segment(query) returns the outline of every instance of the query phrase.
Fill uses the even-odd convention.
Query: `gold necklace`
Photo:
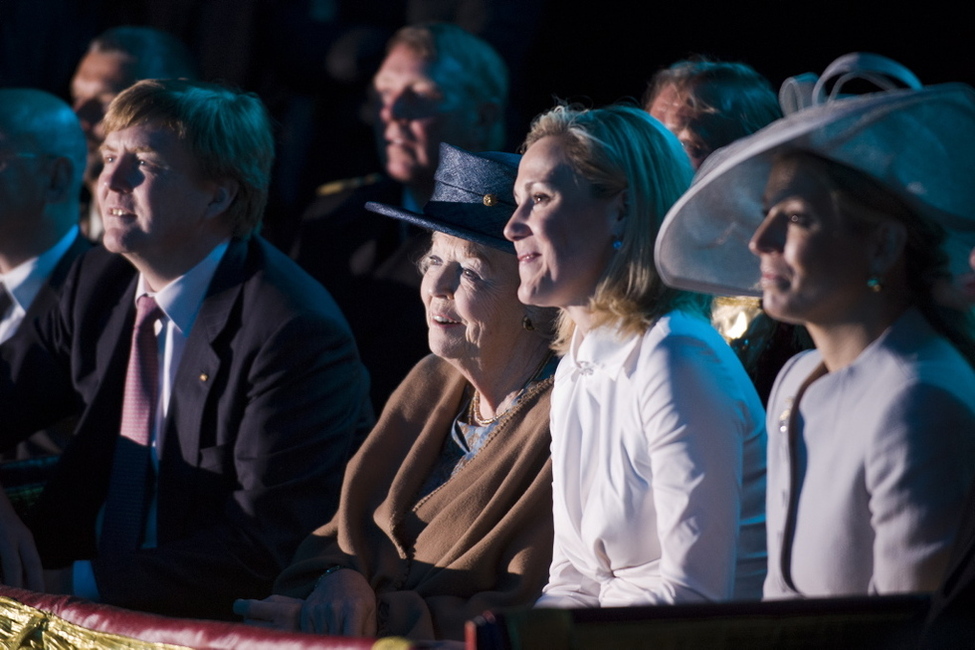
[[[508,407],[497,413],[493,418],[482,419],[480,416],[480,399],[479,392],[476,388],[469,404],[468,415],[468,422],[482,427],[490,425],[496,422],[509,412],[531,383],[536,380],[551,358],[553,352],[549,350],[534,372],[520,389]]]
[[[483,419],[479,416],[479,411],[480,403],[479,392],[476,389],[470,401],[469,408],[468,421],[481,427],[490,425],[498,421],[509,409],[502,411],[491,418]],[[521,391],[518,392],[520,397]]]

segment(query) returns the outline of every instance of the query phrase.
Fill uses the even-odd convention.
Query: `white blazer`
[[[537,607],[617,606],[760,597],[766,566],[764,519],[765,452],[764,412],[755,390],[736,356],[706,320],[676,311],[663,317],[643,335],[618,336],[614,328],[602,327],[576,338],[557,370],[552,402],[552,436],[555,542],[549,582]]]

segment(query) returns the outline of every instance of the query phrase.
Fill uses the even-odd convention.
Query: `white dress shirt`
[[[935,590],[941,581],[975,470],[975,371],[948,341],[936,333],[916,309],[906,312],[848,366],[816,378],[795,403],[800,387],[823,363],[817,350],[797,355],[784,366],[777,379],[769,401],[768,549],[769,569],[764,591],[766,598],[826,597]],[[790,511],[795,522],[791,538],[786,531]],[[782,553],[790,541],[791,553]]]
[[[143,295],[153,296],[163,315],[155,324],[159,355],[159,392],[154,424],[151,433],[151,458],[154,468],[158,470],[159,451],[164,442],[161,438],[168,410],[172,386],[190,332],[201,307],[211,280],[229,244],[228,240],[218,245],[197,265],[156,293],[149,291],[143,276],[139,274],[133,302]],[[74,562],[74,594],[93,600],[98,600],[98,592],[90,562],[83,560]],[[142,548],[152,548],[156,546],[157,536],[157,513],[155,496],[149,508]],[[99,516],[97,528],[101,530],[102,512]]]
[[[760,597],[765,572],[764,507],[765,463],[764,412],[750,380],[732,351],[706,320],[676,310],[659,319],[644,335],[617,336],[616,329],[605,326],[575,337],[557,371],[552,401],[552,436],[555,542],[549,581],[536,607],[622,606]]]
[[[0,283],[3,283],[13,300],[13,304],[6,314],[0,314],[0,343],[6,341],[15,333],[22,323],[27,311],[61,259],[71,246],[80,229],[74,225],[54,246],[35,258],[24,262],[5,274],[0,274]]]

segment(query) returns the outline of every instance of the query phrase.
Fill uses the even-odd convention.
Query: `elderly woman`
[[[292,563],[275,582],[276,595],[262,601],[240,601],[237,611],[252,621],[320,633],[358,635],[401,635],[416,639],[462,639],[464,622],[488,608],[531,604],[543,587],[552,544],[549,396],[555,364],[549,348],[550,315],[517,302],[518,270],[510,243],[502,239],[502,227],[514,208],[512,188],[519,156],[499,153],[472,154],[443,144],[435,194],[421,215],[383,204],[367,203],[369,209],[434,230],[431,247],[420,263],[431,355],[420,362],[394,393],[377,424],[347,468],[337,515],[303,542]]]
[[[677,139],[656,120],[635,107],[615,106],[594,111],[559,106],[537,118],[528,136],[515,187],[518,208],[504,230],[519,255],[519,298],[526,304],[561,308],[557,347],[567,352],[557,371],[552,402],[555,545],[549,580],[538,606],[617,606],[759,597],[765,570],[764,531],[764,411],[741,365],[708,321],[710,301],[705,296],[667,288],[653,267],[653,242],[664,213],[687,187],[692,168]]]
[[[975,472],[975,350],[966,313],[936,303],[934,290],[949,276],[949,251],[957,269],[963,268],[971,242],[975,197],[970,178],[972,155],[967,136],[975,131],[975,92],[960,85],[915,90],[897,90],[829,102],[796,113],[714,155],[668,218],[658,243],[658,263],[666,281],[688,288],[762,294],[765,309],[775,318],[806,326],[818,349],[798,355],[783,368],[773,389],[768,417],[769,441],[768,527],[769,573],[764,589],[766,598],[933,591],[943,574],[965,495]]]

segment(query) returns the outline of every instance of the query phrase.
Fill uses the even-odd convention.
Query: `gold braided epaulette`
[[[331,196],[342,192],[354,190],[364,186],[372,185],[380,181],[384,176],[379,173],[374,173],[363,176],[333,181],[322,184],[316,190],[316,196]]]

